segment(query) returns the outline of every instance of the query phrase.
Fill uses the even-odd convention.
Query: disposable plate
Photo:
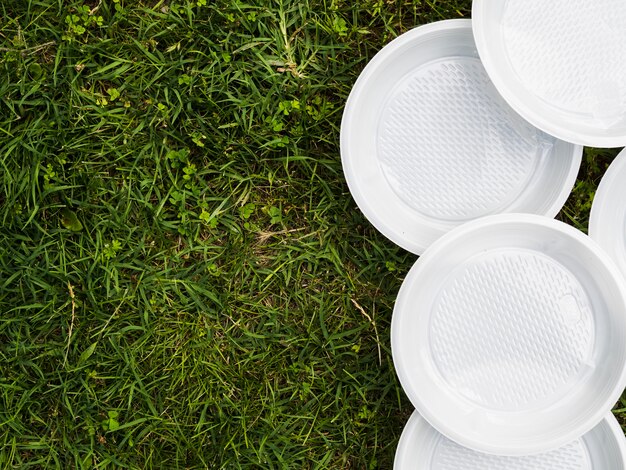
[[[472,14],[475,38],[480,56],[491,79],[502,95],[512,107],[532,124],[550,134],[570,142],[597,147],[617,147],[626,145],[626,26],[626,1],[620,0],[474,0]]]
[[[619,424],[612,414],[607,415],[599,424],[581,438],[576,439],[557,449],[546,453],[519,457],[502,457],[476,452],[461,446],[444,437],[428,424],[418,413],[414,412],[405,427],[398,445],[393,470],[570,470],[623,470],[626,466],[626,447],[624,435]]]
[[[618,264],[622,272],[626,277],[626,150],[624,150],[615,159],[605,174],[596,193],[592,207],[589,228],[589,234]]]
[[[470,20],[449,20],[422,26],[403,34],[383,48],[364,69],[353,88],[346,105],[341,126],[341,154],[344,171],[351,192],[361,210],[377,229],[397,244],[419,255],[436,239],[459,224],[486,215],[507,212],[527,212],[554,217],[571,191],[580,164],[582,148],[560,141],[536,129],[512,111],[491,83],[478,57],[473,40]]]
[[[577,439],[598,424],[620,397],[626,382],[626,288],[618,268],[604,251],[588,236],[568,225],[545,217],[520,214],[508,214],[487,217],[464,225],[447,234],[430,247],[409,272],[401,287],[394,310],[391,329],[393,360],[403,388],[418,411],[437,430],[462,446],[486,453],[517,456],[549,451]]]

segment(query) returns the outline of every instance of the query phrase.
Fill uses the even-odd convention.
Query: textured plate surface
[[[585,289],[574,275],[555,260],[536,251],[508,248],[499,250],[491,250],[466,262],[452,273],[440,288],[440,294],[432,306],[430,333],[432,358],[446,381],[468,399],[488,408],[514,411],[528,409],[567,386],[590,358],[594,337],[593,310]]]
[[[355,85],[345,108],[341,133],[341,149],[344,171],[351,191],[360,208],[375,226],[389,238],[406,249],[419,254],[436,239],[459,224],[486,215],[507,212],[525,212],[553,216],[560,210],[575,180],[581,158],[582,148],[558,140],[538,130],[516,114],[500,96],[489,79],[475,51],[470,20],[451,20],[420,27],[401,36],[385,47],[367,66]]]
[[[394,470],[575,470],[624,470],[626,463],[626,444],[622,430],[613,415],[608,415],[594,428],[589,433],[550,452],[519,457],[496,456],[473,451],[450,441],[433,428],[415,411],[406,425],[398,445],[394,466]]]
[[[489,74],[497,87],[513,108],[539,128],[562,139],[586,145],[604,147],[623,146],[626,142],[626,62],[626,3],[622,0],[598,0],[591,2],[584,0],[476,0],[473,4],[474,28],[478,50]]]
[[[626,277],[626,150],[624,150],[615,159],[605,174],[596,193],[592,207],[589,228],[589,234],[618,264],[622,272]]]
[[[418,260],[401,287],[392,319],[392,350],[397,372],[407,394],[419,412],[439,431],[461,445],[483,452],[504,455],[524,455],[555,449],[591,430],[611,408],[620,396],[626,381],[626,285],[613,261],[587,236],[563,223],[539,216],[511,214],[487,217],[464,225],[442,237]]]
[[[380,120],[378,147],[381,164],[391,186],[405,203],[423,215],[437,219],[456,221],[477,217],[494,212],[518,197],[546,151],[552,146],[552,140],[511,114],[491,85],[479,59],[458,57],[427,63],[408,75],[393,91]]]

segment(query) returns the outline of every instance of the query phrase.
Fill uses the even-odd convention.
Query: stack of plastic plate
[[[538,130],[518,116],[501,97],[490,81],[479,58],[473,41],[471,20],[450,20],[419,27],[399,37],[382,49],[366,67],[355,84],[346,105],[341,128],[341,152],[345,175],[352,194],[364,214],[387,237],[407,250],[420,254],[434,241],[449,230],[470,220],[498,213],[523,212],[553,217],[557,214],[571,191],[581,162],[582,148],[556,139]]]
[[[622,0],[474,0],[472,11],[474,35],[480,56],[491,79],[501,94],[514,109],[529,122],[550,134],[571,142],[598,147],[617,147],[626,145],[626,23],[626,3]]]
[[[463,225],[436,241],[411,269],[400,290],[393,314],[391,336],[394,361],[402,386],[419,413],[438,431],[460,445],[486,453],[518,456],[549,451],[581,437],[600,422],[620,396],[626,382],[626,303],[625,286],[620,272],[606,253],[588,237],[572,227],[545,217],[513,214],[488,217]]]
[[[403,388],[416,409],[401,438],[396,457],[396,469],[471,470],[626,470],[626,439],[610,411],[626,385],[626,151],[610,167],[600,185],[591,213],[590,236],[554,219],[572,189],[581,161],[582,145],[605,147],[626,145],[626,2],[622,0],[473,0],[473,20],[442,21],[414,29],[386,45],[363,70],[347,101],[341,128],[341,157],[350,191],[368,220],[392,241],[420,256],[402,284],[393,314],[391,337],[394,363]]]

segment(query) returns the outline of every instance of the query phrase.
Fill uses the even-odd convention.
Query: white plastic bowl
[[[418,413],[414,412],[404,429],[397,448],[393,470],[623,470],[626,466],[626,440],[619,424],[612,414],[607,415],[596,427],[582,437],[548,453],[519,457],[505,457],[479,453],[461,446],[444,437],[428,424]]]
[[[591,212],[589,227],[589,234],[618,264],[622,272],[626,277],[626,150],[624,150],[615,159],[603,177],[595,196]]]
[[[464,447],[491,454],[518,456],[549,451],[578,438],[596,426],[619,398],[626,384],[626,288],[617,267],[606,253],[586,235],[563,223],[544,217],[520,214],[490,216],[466,224],[447,234],[430,247],[409,272],[401,287],[392,317],[391,336],[394,363],[402,386],[417,410],[435,429]]]
[[[492,85],[477,55],[470,20],[449,20],[422,26],[402,35],[383,48],[365,68],[354,86],[346,105],[341,126],[341,154],[344,171],[351,192],[361,210],[376,228],[395,243],[419,255],[435,240],[458,225],[486,215],[510,212],[532,213],[552,217],[556,215],[569,195],[581,162],[582,148],[553,138],[531,126],[510,108]]]
[[[626,34],[626,1],[619,0],[474,0],[472,9],[473,27],[477,47],[487,72],[500,93],[517,112],[538,128],[561,139],[579,144],[597,147],[618,147],[626,145]]]

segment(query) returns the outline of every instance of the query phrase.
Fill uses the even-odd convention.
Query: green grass
[[[469,16],[470,0],[279,1],[106,1],[2,0],[0,10],[0,241],[0,468],[390,468],[400,431],[412,410],[395,377],[390,353],[389,326],[395,293],[415,258],[378,234],[355,207],[342,175],[338,149],[339,126],[344,102],[360,70],[380,47],[414,26],[439,19]],[[615,151],[588,151],[576,189],[560,217],[585,230],[593,191]]]

